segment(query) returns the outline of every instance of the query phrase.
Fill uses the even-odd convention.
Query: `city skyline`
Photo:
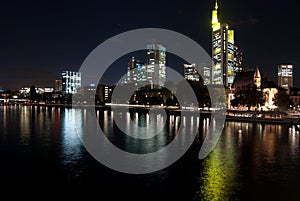
[[[15,89],[33,84],[40,86],[53,86],[54,82],[63,70],[76,71],[89,53],[103,41],[115,35],[128,30],[146,27],[156,27],[174,30],[186,35],[200,44],[210,55],[211,51],[211,12],[214,6],[214,1],[205,0],[200,2],[192,1],[183,3],[166,1],[160,3],[162,10],[153,16],[143,15],[143,9],[138,13],[132,12],[140,7],[138,2],[122,3],[117,6],[109,2],[91,2],[87,3],[81,2],[69,4],[65,1],[60,3],[56,2],[33,4],[18,1],[17,5],[9,2],[1,3],[4,10],[0,15],[0,34],[2,39],[1,60],[0,88]],[[268,75],[269,79],[277,82],[277,66],[281,64],[293,64],[295,77],[300,74],[299,66],[300,62],[297,56],[297,45],[300,41],[297,37],[291,37],[291,33],[296,36],[299,30],[289,28],[297,23],[297,16],[296,7],[292,1],[281,2],[277,1],[261,1],[242,2],[232,0],[228,1],[218,1],[219,7],[219,20],[229,24],[236,34],[235,39],[237,44],[244,52],[244,66],[253,69],[257,66]],[[155,4],[146,6],[145,12],[155,8]],[[126,72],[126,65],[119,66],[120,70]],[[295,79],[294,86],[300,86],[299,80]],[[179,63],[177,68],[183,69],[183,63]]]
[[[125,83],[136,83],[134,84],[145,82],[143,83],[148,82],[153,88],[155,84],[161,86],[165,83],[167,74],[166,73],[166,48],[159,44],[148,44],[147,47],[147,62],[143,62],[139,60],[137,60],[133,57],[129,60],[128,64],[127,73],[127,77],[125,81]]]

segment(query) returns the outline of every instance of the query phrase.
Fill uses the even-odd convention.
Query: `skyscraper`
[[[61,75],[62,75],[62,90],[63,94],[75,94],[77,93],[77,89],[81,87],[81,73],[79,72],[67,71],[63,71]]]
[[[211,82],[210,78],[211,72],[210,66],[209,68],[207,65],[203,65],[205,66],[201,66],[203,67],[199,69],[202,69],[202,72],[204,85],[210,84]]]
[[[197,82],[200,81],[200,76],[196,68],[196,64],[184,64],[184,76],[186,80],[195,81]]]
[[[55,80],[54,92],[55,91],[62,91],[62,80]]]
[[[146,64],[147,79],[151,84],[152,88],[161,87],[155,86],[156,85],[154,84],[163,86],[166,80],[166,48],[161,45],[155,44],[150,44],[148,45],[147,46],[147,66]]]
[[[279,65],[278,68],[278,86],[283,88],[286,89],[290,89],[288,88],[293,87],[293,65]]]
[[[243,51],[236,46],[234,48],[234,58],[235,68],[236,72],[240,72],[244,70],[243,67]]]
[[[137,82],[145,82],[147,78],[146,71],[146,67],[145,63],[135,59],[136,58],[132,57],[129,62],[128,64],[127,77],[127,83],[133,83],[137,84]]]
[[[216,0],[215,8],[212,12],[212,60],[213,60],[211,72],[211,84],[223,84],[224,86],[231,87],[233,83],[236,72],[242,71],[236,66],[234,57],[235,57],[234,34],[234,30],[229,29],[229,25],[225,23],[221,24],[218,18],[218,4]]]

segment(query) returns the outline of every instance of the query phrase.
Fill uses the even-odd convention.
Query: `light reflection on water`
[[[25,106],[20,109],[20,143],[25,146],[27,146],[29,145],[32,131],[31,126],[31,117],[30,119],[31,114],[28,114],[32,111],[27,107]]]
[[[226,135],[223,135],[222,138],[207,158],[205,158],[202,164],[203,168],[199,178],[199,190],[196,194],[194,200],[233,200],[234,195],[238,187],[237,178],[238,173],[237,154],[236,146],[234,146],[234,134],[231,126],[227,127],[227,131]],[[208,134],[207,124],[209,119],[205,119],[203,126],[203,133]]]
[[[161,192],[165,191],[172,182],[178,182],[178,186],[174,185],[167,194],[171,194],[181,190],[194,189],[192,197],[196,200],[294,200],[300,197],[298,188],[300,177],[299,127],[293,126],[260,124],[233,122],[226,122],[224,131],[216,147],[208,157],[201,161],[196,158],[185,160],[173,166],[180,169],[175,172],[183,178],[190,176],[190,183],[182,183],[176,180],[177,176],[172,174],[171,167],[154,174],[159,179],[150,180],[151,176],[140,176],[137,180],[146,185],[151,180],[151,184],[156,186]],[[59,164],[58,166],[67,176],[68,180],[73,180],[88,174],[87,178],[92,178],[88,171],[88,167],[90,163],[86,164],[88,156],[78,135],[84,135],[79,127],[87,125],[87,110],[47,107],[15,106],[1,106],[0,111],[0,130],[0,145],[1,153],[9,153],[14,157],[20,158],[26,162],[10,164],[12,157],[2,157],[6,154],[0,155],[1,159],[0,175],[21,173],[24,168],[36,168],[36,164],[31,165],[26,163],[43,160]],[[193,152],[199,151],[203,138],[208,135],[210,123],[217,123],[208,118],[188,117],[181,117],[174,115],[168,115],[166,120],[161,115],[152,116],[144,112],[116,113],[109,110],[98,110],[96,114],[103,131],[110,141],[120,148],[133,153],[146,153],[158,150],[172,141],[179,129],[180,122],[183,121],[185,137],[191,137],[191,132],[199,132],[199,135],[195,141],[196,147]],[[155,131],[162,127],[161,132],[154,137],[146,140],[140,140],[124,135],[116,126],[113,120],[115,115],[121,116],[126,124],[126,131],[137,137],[141,134],[136,127],[132,127],[130,120],[151,131]],[[183,171],[193,169],[196,171],[190,175]],[[76,119],[82,118],[82,122],[74,122],[75,115],[79,115]],[[147,191],[151,194],[152,187],[146,186]],[[199,167],[189,160],[198,161]],[[100,172],[96,169],[95,174],[102,174],[103,168]],[[149,127],[149,122],[154,122],[154,127]],[[110,179],[117,176],[106,176]],[[131,187],[123,187],[130,191]],[[8,169],[12,173],[5,173]],[[161,124],[166,121],[166,126]],[[45,168],[43,165],[38,168]]]
[[[270,125],[234,122],[227,122],[220,140],[215,148],[203,162],[203,169],[200,174],[199,181],[199,188],[193,200],[266,200],[294,200],[297,194],[296,185],[289,185],[294,182],[295,178],[299,178],[299,164],[300,160],[299,149],[299,135],[294,132],[289,132],[293,128],[285,125]]]
[[[121,149],[134,153],[148,153],[156,151],[164,147],[174,139],[178,132],[181,120],[179,116],[170,115],[167,119],[162,115],[158,113],[149,115],[149,113],[145,112],[118,112],[117,114],[121,120],[121,121],[125,122],[124,127],[125,133],[118,129],[112,117],[112,111],[105,110],[101,112],[97,111],[96,113],[99,120],[100,126],[105,134],[112,143]],[[197,132],[199,126],[195,117],[191,122],[190,120],[185,124],[189,125],[183,130],[183,134],[187,132],[188,137],[191,137],[189,132]],[[182,120],[186,121],[184,116]],[[165,126],[164,122],[168,122]]]
[[[81,134],[80,130],[77,130],[75,124],[81,123],[75,121],[75,115],[77,114],[79,119],[83,118],[77,113],[75,113],[75,109],[65,109],[64,116],[65,114],[64,119],[62,123],[62,150],[64,158],[63,162],[66,164],[72,164],[81,159],[82,157],[83,148],[79,136]]]

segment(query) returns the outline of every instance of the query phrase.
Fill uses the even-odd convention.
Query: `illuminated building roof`
[[[216,0],[215,7],[215,8],[212,12],[212,27],[213,31],[216,31],[220,29],[220,23],[218,19],[218,4]]]

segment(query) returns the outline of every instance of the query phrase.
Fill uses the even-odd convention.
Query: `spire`
[[[257,66],[255,71],[254,78],[254,83],[259,91],[261,88],[261,76],[258,66]]]
[[[215,8],[212,12],[212,27],[213,31],[215,31],[220,29],[220,23],[218,19],[218,4],[217,0],[216,0],[215,4]]]
[[[256,68],[255,72],[254,77],[259,78],[261,78],[261,76],[258,66],[256,66]]]

